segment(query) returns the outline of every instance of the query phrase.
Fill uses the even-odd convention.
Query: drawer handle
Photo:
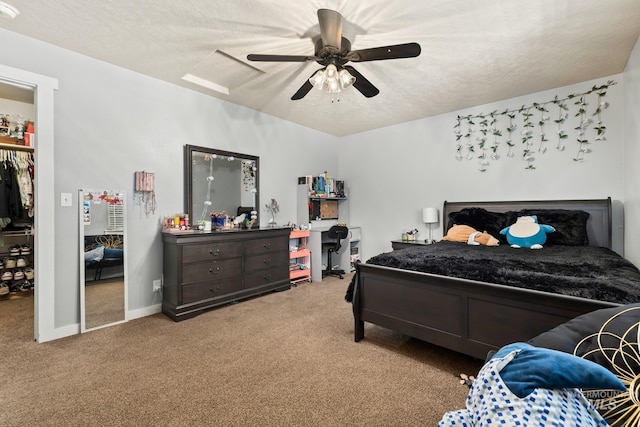
[[[215,272],[219,272],[220,271],[220,267],[216,267],[215,270]],[[211,268],[209,268],[209,272],[212,273],[213,273],[213,269]]]
[[[216,249],[214,250],[209,250],[209,253],[213,256],[218,256],[220,253],[220,249]]]
[[[264,276],[264,280],[266,281],[270,281],[271,279],[271,274],[266,274],[268,275]]]
[[[209,291],[212,293],[214,293],[220,290],[220,286],[219,285],[215,287],[215,290],[214,288],[210,288]]]
[[[271,243],[269,241],[268,243],[264,243],[263,246],[263,248],[268,249],[272,248],[271,247]]]
[[[270,259],[265,259],[263,262],[263,263],[269,265],[267,264],[271,264],[272,260]]]

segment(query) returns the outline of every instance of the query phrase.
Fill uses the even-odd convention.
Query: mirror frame
[[[86,318],[85,285],[86,275],[85,262],[84,233],[83,204],[84,194],[88,192],[95,193],[102,193],[104,190],[79,189],[78,192],[78,211],[79,235],[78,239],[79,243],[79,277],[80,299],[80,332],[83,333],[126,322],[129,320],[128,299],[128,276],[127,261],[128,247],[127,224],[127,212],[126,193],[123,191],[113,190],[105,190],[107,191],[114,193],[122,194],[124,202],[123,209],[124,222],[122,235],[123,239],[123,250],[124,254],[123,259],[123,275],[124,296],[123,301],[124,317],[123,319],[93,327],[87,328]]]
[[[255,197],[255,208],[257,215],[256,224],[260,225],[260,200],[259,196],[260,192],[260,184],[259,177],[260,173],[259,156],[250,155],[211,148],[191,145],[185,145],[184,156],[184,187],[185,207],[184,212],[188,214],[193,226],[195,226],[195,216],[192,210],[193,198],[192,192],[193,184],[192,177],[193,153],[198,152],[208,154],[214,154],[219,156],[230,157],[232,156],[237,159],[254,161],[257,169],[255,180],[255,186],[256,190]],[[235,212],[229,214],[235,217]]]

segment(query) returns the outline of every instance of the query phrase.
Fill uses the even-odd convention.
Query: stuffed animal
[[[453,225],[449,230],[443,240],[458,242],[464,242],[470,245],[477,245],[498,246],[499,242],[498,240],[486,232],[480,232],[472,227],[465,225]]]
[[[506,235],[507,241],[513,248],[520,248],[541,249],[547,238],[547,233],[556,231],[553,226],[542,224],[538,224],[537,216],[532,216],[522,216],[517,218],[516,223],[501,230],[499,234]]]

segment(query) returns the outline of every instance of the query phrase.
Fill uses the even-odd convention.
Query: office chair
[[[247,214],[248,217],[250,217],[252,211],[254,210],[253,207],[245,207],[241,206],[237,208],[237,215],[235,216],[239,216],[244,213]]]
[[[334,275],[342,279],[345,271],[341,269],[333,269],[332,262],[332,253],[337,253],[341,248],[341,241],[348,236],[348,228],[343,225],[334,225],[327,231],[327,237],[334,240],[322,243],[323,251],[327,250],[327,268],[322,271],[322,277],[329,275]]]

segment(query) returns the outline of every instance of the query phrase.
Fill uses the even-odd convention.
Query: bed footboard
[[[597,309],[618,306],[616,304],[480,282],[359,263],[353,299],[354,327],[354,337],[356,342],[364,339],[365,321],[462,353],[481,359],[485,358],[488,352],[513,342],[526,341],[577,316]]]

